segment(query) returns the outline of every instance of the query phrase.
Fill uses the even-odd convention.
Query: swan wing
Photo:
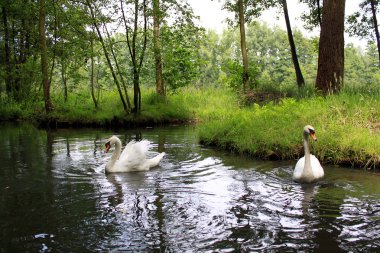
[[[300,158],[296,164],[296,165],[293,172],[293,179],[296,180],[300,179],[302,176],[303,171],[305,164],[305,157],[301,157],[303,158]]]
[[[320,163],[318,159],[313,155],[311,155],[311,165],[313,173],[315,177],[316,178],[318,179],[323,177],[324,176],[324,172],[323,168]]]
[[[135,145],[136,141],[134,140],[133,140],[131,141],[126,145],[124,149],[120,155],[119,159],[120,161],[125,160],[128,154],[128,153],[132,152],[130,151],[133,145]]]
[[[138,168],[142,165],[141,164],[145,163],[146,158],[146,154],[149,148],[150,142],[146,140],[143,140],[139,142],[128,143],[119,160],[119,163],[127,167],[131,170],[132,169]]]

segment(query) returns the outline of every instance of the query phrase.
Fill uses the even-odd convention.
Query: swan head
[[[311,136],[314,141],[317,141],[317,138],[315,134],[315,130],[313,126],[309,125],[306,125],[304,128],[304,136],[306,137]]]
[[[108,139],[109,140],[105,143],[105,147],[104,152],[107,153],[111,147],[113,145],[120,140],[117,138],[119,137],[113,136],[112,137]]]

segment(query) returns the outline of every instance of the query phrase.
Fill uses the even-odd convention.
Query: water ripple
[[[119,134],[124,143],[138,136],[152,141],[153,145],[149,156],[157,153],[159,149],[168,153],[158,167],[146,172],[105,174],[103,169],[111,154],[102,153],[103,141],[112,133],[74,133],[72,137],[68,132],[50,134],[49,138],[44,137],[39,144],[29,150],[32,154],[25,155],[26,146],[19,147],[10,138],[4,141],[0,155],[4,165],[0,173],[1,208],[0,212],[2,233],[0,252],[21,252],[30,251],[63,252],[71,251],[84,252],[122,251],[133,252],[326,252],[374,252],[380,249],[380,193],[376,185],[378,180],[372,176],[359,171],[352,171],[334,167],[326,168],[326,178],[319,183],[308,185],[294,183],[291,179],[293,162],[262,162],[206,148],[197,144],[194,131],[169,128],[158,131],[147,129],[142,136],[135,133]]]

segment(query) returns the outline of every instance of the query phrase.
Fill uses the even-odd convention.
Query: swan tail
[[[161,160],[162,160],[166,153],[164,152],[161,153],[153,158],[152,158],[148,160],[149,162],[149,167],[154,167],[158,165]]]

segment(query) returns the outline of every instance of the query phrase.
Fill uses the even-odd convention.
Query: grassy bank
[[[168,94],[167,100],[163,101],[155,94],[154,90],[142,90],[142,110],[140,115],[124,114],[117,92],[104,92],[101,97],[99,109],[95,109],[90,97],[78,95],[70,98],[67,102],[57,99],[53,100],[55,108],[54,113],[48,115],[44,114],[43,103],[30,102],[18,103],[1,101],[0,113],[2,120],[23,120],[45,122],[52,121],[60,126],[129,126],[192,122],[198,122],[199,136],[202,143],[265,159],[294,159],[302,156],[302,132],[304,125],[309,124],[315,126],[318,142],[311,143],[313,152],[323,163],[342,164],[358,167],[380,167],[380,102],[375,95],[359,95],[353,92],[344,92],[336,96],[322,97],[312,96],[306,99],[296,100],[292,98],[283,99],[278,105],[271,103],[261,106],[255,104],[248,107],[240,107],[235,93],[224,89],[197,89],[187,88],[173,94]]]
[[[44,110],[44,106],[43,102],[28,101],[16,102],[9,100],[0,97],[0,120],[9,121],[33,121],[43,125],[50,124],[50,126],[105,126],[109,127],[116,126],[131,126],[175,123],[194,122],[199,120],[199,118],[207,118],[212,117],[214,111],[219,111],[228,104],[233,104],[235,99],[234,94],[218,89],[207,89],[199,90],[198,89],[184,89],[176,93],[170,93],[165,100],[159,97],[153,89],[142,89],[142,112],[136,115],[132,114],[128,114],[123,111],[123,107],[117,92],[102,92],[100,99],[98,108],[95,108],[91,98],[88,92],[80,93],[70,96],[66,102],[60,97],[52,96],[54,110],[51,114],[47,115]],[[42,97],[37,100],[42,101]]]
[[[95,108],[94,104],[89,94],[83,93],[72,95],[66,102],[60,97],[52,97],[54,111],[48,115],[45,112],[43,102],[38,102],[28,101],[20,103],[1,101],[0,114],[3,120],[22,120],[33,121],[44,125],[49,124],[61,126],[111,126],[148,124],[152,124],[162,122],[187,120],[191,117],[184,109],[182,103],[178,106],[174,106],[159,99],[155,94],[153,90],[143,90],[142,103],[142,112],[138,115],[128,114],[124,112],[123,107],[117,92],[103,92],[101,95],[98,108]]]
[[[325,163],[351,165],[357,167],[372,167],[380,165],[380,101],[372,96],[364,96],[345,93],[336,96],[307,98],[297,101],[291,98],[285,99],[278,105],[269,104],[261,107],[256,105],[246,108],[231,107],[227,110],[220,111],[217,116],[212,119],[203,122],[200,126],[200,138],[203,143],[266,159],[292,159],[300,157],[303,151],[302,144],[302,133],[304,125],[309,124],[315,126],[318,142],[312,143],[312,150],[319,159]]]

